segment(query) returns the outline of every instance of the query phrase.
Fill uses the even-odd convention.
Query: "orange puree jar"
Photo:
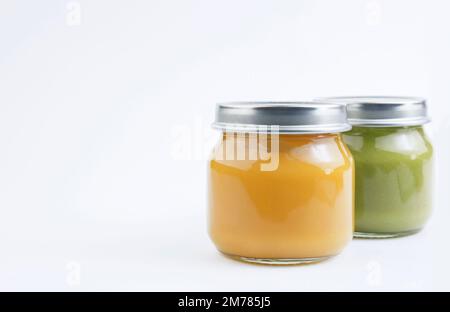
[[[337,255],[353,237],[354,169],[353,159],[339,133],[349,130],[344,106],[337,104],[294,102],[241,103],[218,104],[216,108],[216,120],[213,127],[222,131],[222,135],[212,154],[209,164],[209,235],[219,251],[232,258],[248,262],[267,264],[297,264],[315,262]]]

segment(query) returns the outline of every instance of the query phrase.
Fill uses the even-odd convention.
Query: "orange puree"
[[[261,165],[271,160],[249,160],[248,156],[243,160],[222,160],[214,152],[209,164],[209,232],[212,240],[220,251],[231,256],[247,258],[266,259],[305,259],[324,258],[338,254],[351,239],[353,231],[353,220],[354,166],[352,156],[338,134],[280,134],[279,139],[278,167],[273,171],[261,171]],[[244,146],[246,155],[253,154],[260,144],[249,144],[249,134],[241,135],[233,141],[227,142],[232,139],[224,134],[217,148]]]

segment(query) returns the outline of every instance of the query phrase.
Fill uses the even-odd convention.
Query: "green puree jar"
[[[354,157],[356,169],[355,202],[355,237],[366,238],[388,238],[414,234],[422,229],[429,217],[432,209],[432,178],[433,148],[422,126],[428,122],[426,101],[420,98],[398,97],[341,97],[327,99],[331,101],[336,101],[347,104],[349,123],[353,126],[352,130],[343,134],[344,141],[348,146]]]

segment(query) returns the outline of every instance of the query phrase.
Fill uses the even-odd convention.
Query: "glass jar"
[[[432,204],[432,168],[433,148],[423,129],[422,125],[428,121],[425,100],[417,98],[381,97],[353,97],[349,98],[337,98],[338,102],[347,103],[348,118],[353,127],[351,131],[344,134],[344,141],[350,149],[355,160],[356,170],[356,177],[355,236],[366,238],[388,238],[413,234],[421,230],[431,214]]]
[[[301,103],[228,103],[217,105],[215,128],[220,129],[223,133],[211,157],[209,164],[209,235],[219,251],[232,258],[249,262],[271,264],[297,264],[319,261],[338,254],[353,237],[354,168],[352,156],[342,140],[340,133],[350,128],[346,122],[345,109],[342,105]]]

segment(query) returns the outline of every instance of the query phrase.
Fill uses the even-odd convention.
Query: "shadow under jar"
[[[217,105],[215,128],[221,130],[222,134],[209,161],[209,235],[219,251],[232,258],[248,262],[267,264],[299,264],[319,261],[338,254],[351,239],[353,234],[354,168],[352,156],[342,140],[340,133],[350,128],[346,121],[345,107],[341,105],[308,103],[226,103]]]
[[[423,129],[422,125],[428,122],[426,104],[425,99],[404,97],[344,97],[326,100],[332,100],[347,104],[347,109],[349,121],[354,128],[343,136],[355,159],[356,175],[355,237],[368,238],[386,238],[402,236],[413,234],[421,230],[430,216],[432,208],[432,170],[433,148]]]

